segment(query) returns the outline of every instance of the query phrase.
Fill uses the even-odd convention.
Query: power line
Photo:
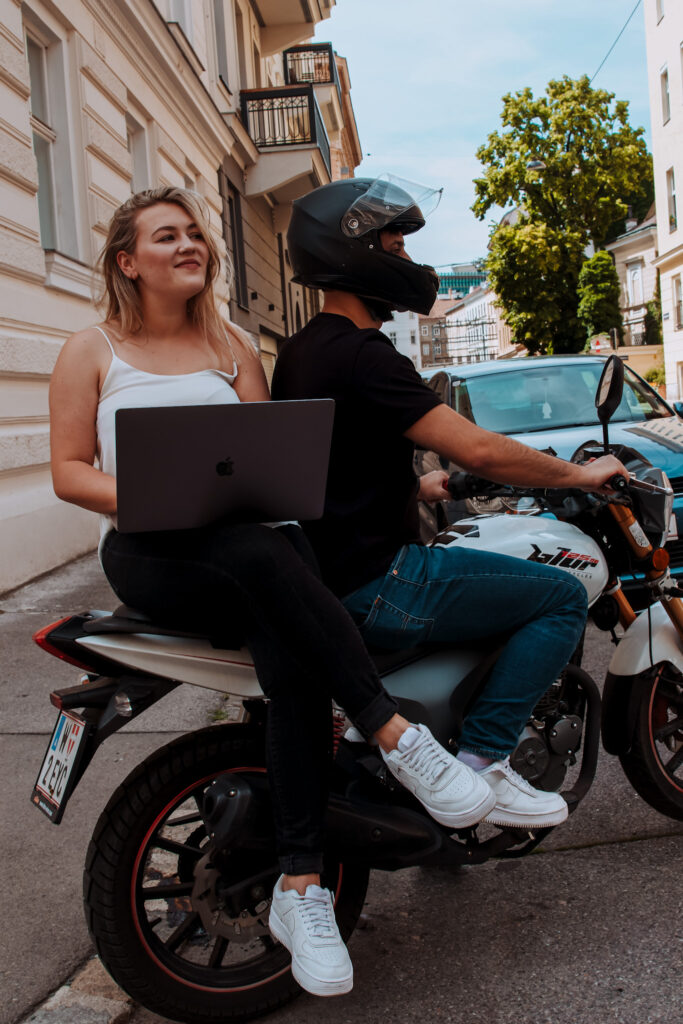
[[[606,62],[613,51],[641,3],[641,0],[637,0],[636,4],[627,19],[621,30],[596,71],[590,79],[589,82],[591,85]]]

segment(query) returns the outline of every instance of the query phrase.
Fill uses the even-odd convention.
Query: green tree
[[[494,207],[516,207],[519,215],[503,225],[493,224],[487,266],[489,278],[516,339],[532,351],[548,352],[577,351],[584,347],[585,332],[578,316],[578,279],[587,246],[601,247],[614,223],[626,215],[627,202],[644,193],[652,172],[642,130],[629,126],[627,102],[613,102],[614,94],[592,88],[586,76],[574,81],[566,76],[548,84],[545,95],[535,99],[530,88],[503,97],[502,130],[492,133],[477,153],[485,174],[474,181],[476,198],[472,209],[480,220]]]
[[[585,260],[579,273],[577,293],[579,300],[577,312],[578,318],[584,328],[586,340],[599,333],[607,333],[613,328],[618,329],[620,341],[623,333],[623,323],[620,307],[620,289],[618,277],[614,263],[608,252],[602,250]]]
[[[644,319],[645,341],[646,345],[659,345],[663,343],[662,317],[661,302],[661,283],[659,271],[657,271],[657,276],[655,292],[653,298],[646,304],[646,311]]]

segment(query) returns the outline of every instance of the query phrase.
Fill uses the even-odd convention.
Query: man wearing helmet
[[[428,314],[437,295],[438,280],[433,268],[412,262],[405,251],[404,236],[423,227],[422,196],[390,179],[349,179],[323,186],[294,203],[287,246],[297,282],[325,291],[323,311],[285,344],[275,367],[273,399],[334,398],[336,407],[325,511],[322,520],[305,524],[326,581],[354,617],[368,645],[395,650],[426,642],[465,642],[503,634],[509,638],[485,688],[463,725],[458,756],[485,777],[498,799],[486,820],[500,826],[535,827],[558,824],[567,817],[567,806],[559,794],[535,791],[511,767],[508,759],[535,704],[570,659],[586,622],[586,591],[575,578],[556,567],[466,548],[427,548],[420,543],[417,501],[445,499],[445,473],[429,473],[418,485],[412,463],[415,444],[436,452],[478,476],[516,485],[601,490],[612,475],[626,471],[612,455],[581,466],[552,457],[506,437],[482,429],[442,403],[380,329],[395,309]]]

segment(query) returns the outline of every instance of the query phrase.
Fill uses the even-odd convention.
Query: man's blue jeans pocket
[[[410,552],[409,547],[401,547],[386,575],[370,582],[344,599],[344,604],[357,623],[361,634],[368,645],[388,650],[401,650],[427,641],[434,627],[434,618],[415,615],[416,589],[415,584],[403,575],[402,566]]]

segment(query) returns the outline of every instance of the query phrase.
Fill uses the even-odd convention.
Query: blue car
[[[538,449],[552,448],[560,457],[568,459],[580,445],[589,441],[602,442],[602,429],[596,416],[595,395],[605,359],[597,355],[535,357],[474,363],[423,371],[422,376],[444,401],[462,415],[483,427],[512,437]],[[683,419],[636,373],[626,365],[623,399],[609,426],[609,442],[634,448],[666,473],[675,492],[674,509],[675,519],[667,545],[673,575],[683,575]]]

